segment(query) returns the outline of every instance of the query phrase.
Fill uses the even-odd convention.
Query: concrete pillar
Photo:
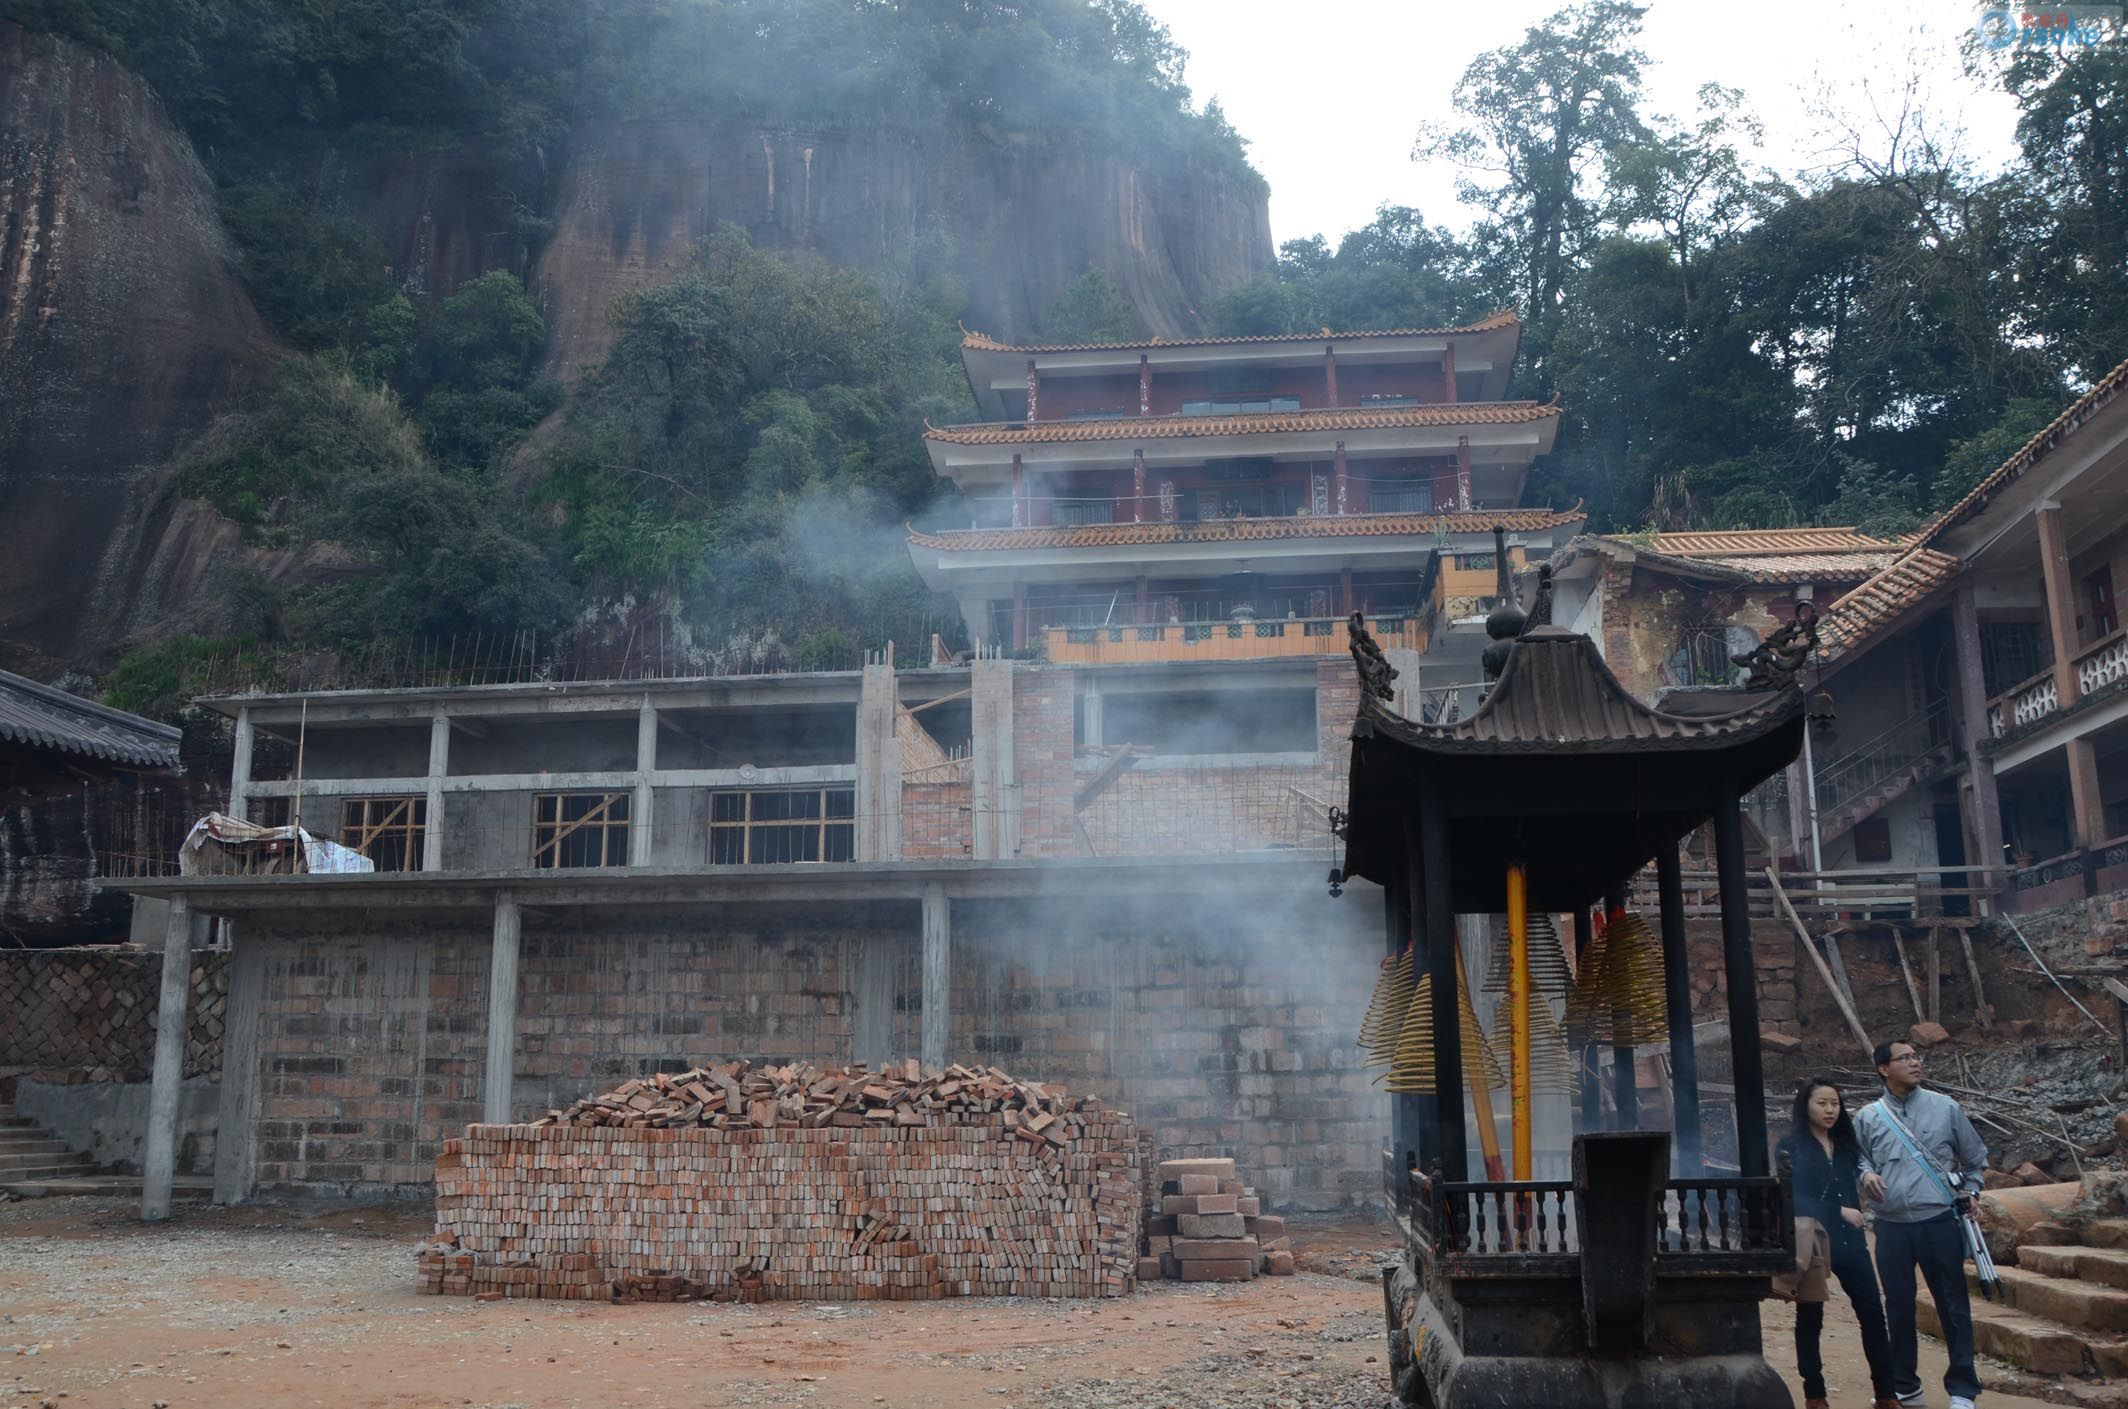
[[[2076,623],[2076,604],[2061,506],[2048,501],[2035,510],[2041,554],[2044,586],[2059,709],[2065,711],[2079,701],[2081,692],[2074,661],[2082,645]],[[2064,750],[2070,786],[2070,821],[2079,848],[2090,848],[2107,838],[2094,746],[2088,738],[2069,741]]]
[[[1458,400],[1455,345],[1452,339],[1445,344],[1443,354],[1444,404],[1455,404]]]
[[[1011,471],[1012,493],[1012,527],[1025,528],[1031,523],[1028,487],[1022,457],[1016,452],[1012,458]]]
[[[1141,353],[1138,372],[1139,416],[1150,416],[1150,393],[1151,377],[1148,358],[1146,354]]]
[[[432,716],[428,758],[421,866],[422,871],[439,871],[443,869],[443,846],[445,818],[444,782],[448,773],[451,727],[447,715]]]
[[[506,893],[498,896],[494,906],[484,1074],[483,1123],[508,1124],[512,1117],[521,926],[521,909],[516,899]]]
[[[1083,742],[1089,746],[1098,746],[1105,743],[1103,710],[1103,699],[1097,675],[1090,673],[1083,677],[1085,687],[1079,698]]]
[[[1326,345],[1324,359],[1326,406],[1333,408],[1340,406],[1337,378],[1337,370],[1333,347]]]
[[[657,766],[658,730],[657,711],[647,694],[639,705],[635,779],[631,803],[629,833],[629,865],[646,866],[651,864],[655,838],[653,773]]]
[[[228,815],[239,821],[249,820],[249,788],[251,779],[254,732],[248,707],[240,707],[234,726],[233,741],[233,755],[228,807]]]
[[[862,862],[901,860],[901,803],[902,778],[900,744],[897,733],[899,716],[896,674],[893,663],[883,660],[863,666],[857,715],[854,859]]]
[[[1013,584],[1012,603],[1012,634],[1011,649],[1017,652],[1027,648],[1031,635],[1026,584],[1017,581]]]
[[[1960,577],[1953,600],[1953,632],[1961,738],[1969,772],[1972,828],[1977,854],[1969,860],[1973,864],[2001,868],[2005,857],[1998,787],[1991,760],[1983,754],[1981,745],[1990,738],[1987,716],[1987,699],[1975,588],[1970,577]]]
[[[248,941],[232,926],[228,994],[224,1022],[224,1050],[218,1104],[213,1200],[221,1205],[239,1203],[248,1198],[253,1183],[254,1127],[258,1109],[259,1037],[265,954],[257,940]]]
[[[851,1061],[881,1066],[901,1055],[895,1050],[894,1013],[898,943],[877,932],[858,940],[852,995]]]
[[[933,881],[925,886],[922,899],[922,1005],[921,1062],[926,1069],[942,1068],[950,1061],[951,1007],[951,928],[950,903],[941,884]]]
[[[971,804],[973,812],[973,860],[1013,859],[1017,853],[1019,834],[1018,801],[1014,754],[1014,726],[1012,704],[1014,662],[1004,659],[976,660],[972,665],[971,722]]]
[[[170,1213],[185,1042],[187,1033],[192,924],[188,898],[181,893],[170,898],[164,939],[148,1122],[143,1159],[142,1219],[149,1221],[165,1220]]]

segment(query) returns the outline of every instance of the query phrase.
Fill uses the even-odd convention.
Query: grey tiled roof
[[[100,759],[131,767],[169,769],[178,766],[180,730],[104,706],[0,670],[0,744]]]

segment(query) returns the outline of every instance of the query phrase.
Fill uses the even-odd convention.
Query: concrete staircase
[[[8,1105],[0,1105],[0,1192],[23,1198],[78,1195],[139,1197],[142,1186],[140,1176],[100,1172],[89,1154],[76,1152]],[[173,1199],[186,1200],[211,1198],[212,1179],[181,1175],[173,1181]]]
[[[2019,1247],[2017,1267],[2000,1267],[2001,1299],[1991,1303],[1983,1299],[1974,1284],[1972,1302],[1976,1347],[1983,1354],[2036,1374],[2128,1380],[2128,1219],[2097,1219],[2082,1228],[2078,1245]],[[1924,1332],[1940,1338],[1940,1325],[1925,1291],[1918,1299],[1917,1318]]]

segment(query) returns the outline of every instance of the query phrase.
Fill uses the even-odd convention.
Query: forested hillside
[[[1515,302],[1528,328],[1513,394],[1564,402],[1558,451],[1539,463],[1530,492],[1562,503],[1585,498],[1599,527],[1745,527],[1831,521],[1896,532],[1949,501],[2128,352],[2128,46],[1970,53],[1971,71],[2016,96],[2022,158],[2009,172],[1983,177],[1958,155],[1949,112],[1931,112],[1900,87],[1901,55],[1888,53],[1867,121],[1831,108],[1822,115],[1825,167],[1805,177],[1761,167],[1758,127],[1737,94],[1709,85],[1691,114],[1658,115],[1643,98],[1638,6],[1601,0],[1572,8],[1470,66],[1456,92],[1459,125],[1418,135],[1416,160],[1458,163],[1484,219],[1459,236],[1398,208],[1332,246],[1320,238],[1287,243],[1276,271],[1224,299],[1216,320],[1228,332],[1449,323]]]
[[[1566,424],[1529,491],[1616,529],[1844,522],[1896,532],[1946,501],[2128,351],[2128,53],[2119,46],[1969,57],[1975,73],[2015,95],[2023,160],[1999,176],[1973,171],[1930,111],[1885,92],[1871,124],[1824,115],[1828,161],[1808,175],[1764,169],[1754,119],[1736,94],[1706,87],[1694,113],[1657,114],[1644,96],[1637,6],[1585,0],[1471,65],[1457,90],[1458,122],[1415,135],[1414,160],[1458,165],[1483,219],[1460,234],[1399,208],[1345,238],[1269,245],[1264,186],[1217,107],[1193,107],[1176,43],[1131,0],[339,0],[0,0],[0,95],[13,137],[0,152],[19,240],[0,248],[14,296],[0,345],[0,508],[36,528],[1,580],[0,666],[97,674],[120,704],[170,710],[209,658],[306,659],[440,637],[645,640],[701,669],[853,664],[862,648],[958,628],[920,589],[901,546],[902,522],[952,520],[921,454],[920,425],[972,415],[954,355],[958,320],[1004,335],[1083,338],[1448,324],[1515,303],[1528,327],[1512,395],[1563,400]]]

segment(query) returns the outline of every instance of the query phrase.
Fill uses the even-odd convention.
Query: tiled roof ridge
[[[1519,311],[1511,305],[1470,324],[1427,328],[1368,329],[1337,331],[1326,329],[1305,333],[1244,335],[1214,335],[1088,343],[1013,344],[1000,341],[961,325],[963,349],[1012,353],[1047,353],[1144,350],[1164,348],[1284,343],[1312,343],[1321,341],[1471,334],[1520,325]]]
[[[1298,431],[1391,429],[1466,424],[1521,424],[1556,418],[1562,413],[1558,405],[1527,401],[1449,403],[1389,408],[1321,408],[1303,411],[1210,416],[1127,417],[1109,419],[979,423],[940,427],[925,423],[924,439],[956,444],[1064,443],[1107,440],[1162,439],[1186,436],[1239,435]]]
[[[1829,659],[1847,655],[1889,628],[1909,610],[1926,601],[1951,582],[1962,565],[1955,555],[1917,543],[1907,549],[1900,557],[1834,601],[1823,614],[1820,627],[1823,654]]]
[[[1651,541],[1656,550],[1675,556],[1700,557],[1788,556],[1803,552],[1827,553],[1848,552],[1897,552],[1913,540],[1909,538],[1885,539],[1866,534],[1851,526],[1809,526],[1793,528],[1665,531],[1654,534]]]
[[[151,767],[168,768],[177,766],[181,732],[176,727],[145,719],[6,671],[0,671],[0,737],[25,745]]]
[[[1584,517],[1580,503],[1567,511],[1535,508],[1429,514],[1365,514],[1212,520],[1187,523],[1169,521],[959,530],[930,533],[907,526],[910,544],[945,551],[983,551],[1006,548],[1059,548],[1192,542],[1259,541],[1286,538],[1414,535],[1435,532],[1444,527],[1452,531],[1485,532],[1498,525],[1517,533],[1568,524]]]
[[[2128,360],[2106,373],[2089,391],[2072,403],[1957,501],[1923,526],[1915,536],[1916,545],[1929,545],[1988,498],[1996,489],[2020,476],[2128,388]]]

